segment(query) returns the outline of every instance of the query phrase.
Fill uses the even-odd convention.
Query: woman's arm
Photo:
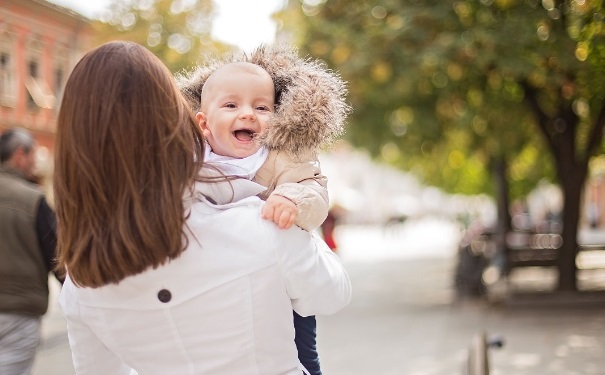
[[[325,243],[317,234],[304,231],[296,227],[276,233],[277,252],[279,261],[285,275],[287,292],[291,299],[294,310],[302,316],[317,315],[330,315],[340,310],[350,302],[351,296],[351,284],[347,273],[337,255],[333,253]]]

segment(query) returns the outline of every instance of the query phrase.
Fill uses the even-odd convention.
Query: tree
[[[405,169],[421,173],[425,180],[455,192],[476,193],[493,188],[486,169],[494,161],[505,162],[508,190],[517,195],[526,194],[539,178],[551,175],[560,186],[564,194],[562,245],[558,256],[559,290],[576,290],[576,272],[577,236],[582,190],[587,176],[588,160],[600,150],[605,119],[605,41],[603,25],[604,14],[600,0],[483,0],[479,1],[451,0],[307,0],[291,2],[290,8],[281,16],[286,19],[298,14],[302,22],[293,33],[303,51],[323,59],[349,82],[353,111],[347,137],[355,145],[369,149],[373,154]]]
[[[189,68],[194,64],[199,63],[205,54],[220,54],[234,50],[234,46],[230,46],[212,40],[210,31],[213,17],[213,4],[211,0],[113,0],[108,9],[95,24],[99,34],[100,43],[118,38],[136,42],[146,46],[164,62],[173,73]]]

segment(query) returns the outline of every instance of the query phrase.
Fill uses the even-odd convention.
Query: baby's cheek
[[[266,116],[266,117],[261,118],[259,122],[260,126],[261,132],[265,131],[269,126],[269,121],[271,117],[270,116]]]

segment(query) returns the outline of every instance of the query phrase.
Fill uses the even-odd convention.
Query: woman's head
[[[183,230],[186,216],[182,199],[197,175],[203,156],[203,137],[190,110],[175,85],[172,75],[157,57],[140,45],[129,42],[111,42],[90,51],[78,63],[67,81],[58,119],[54,183],[58,220],[59,266],[66,266],[71,277],[77,284],[94,287],[118,282],[127,276],[139,273],[150,266],[155,267],[180,254],[185,248]]]

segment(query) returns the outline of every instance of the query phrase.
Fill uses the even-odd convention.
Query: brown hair
[[[171,74],[161,61],[141,45],[129,42],[110,42],[90,51],[78,63],[67,81],[58,118],[54,181],[58,226],[59,268],[65,267],[74,283],[81,286],[96,287],[118,282],[128,276],[138,274],[150,266],[156,267],[180,255],[188,244],[184,235],[186,214],[183,198],[192,188],[203,159],[203,137],[187,104],[177,89]]]

